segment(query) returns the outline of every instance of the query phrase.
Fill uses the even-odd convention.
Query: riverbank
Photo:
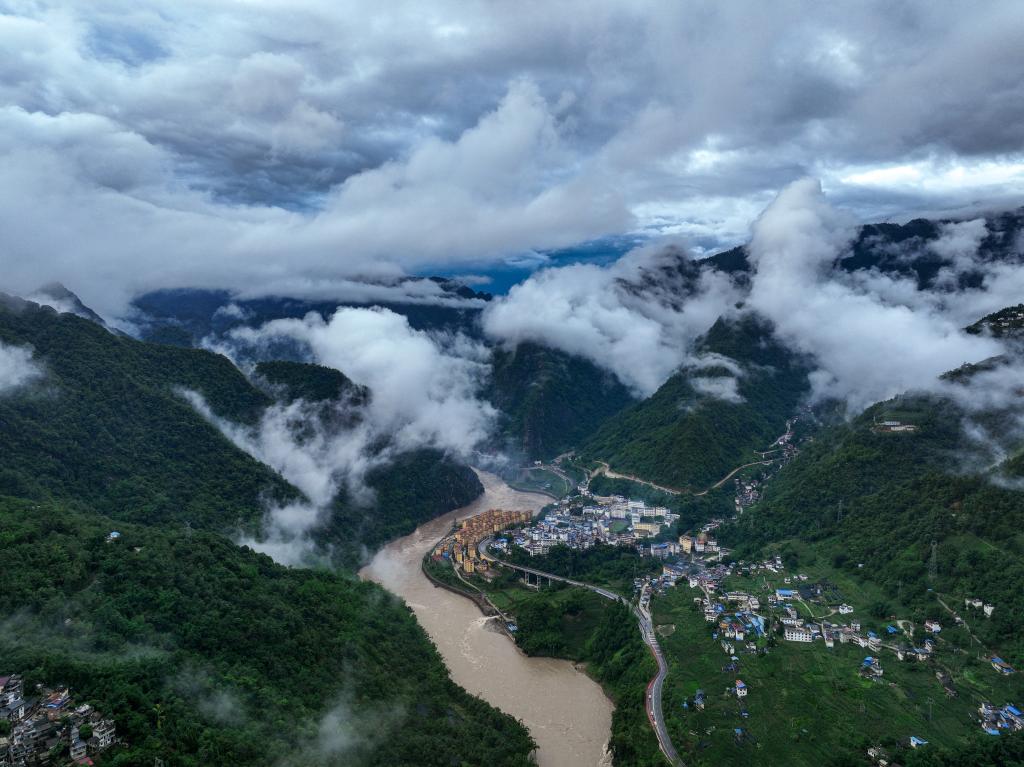
[[[493,630],[491,619],[482,615],[476,602],[446,588],[439,588],[423,571],[422,559],[457,520],[493,508],[538,510],[551,501],[543,495],[515,491],[493,475],[479,472],[486,493],[472,504],[426,523],[411,534],[386,545],[360,573],[363,578],[373,580],[404,599],[434,642],[457,684],[525,723],[538,744],[537,759],[539,767],[594,767],[611,764],[606,749],[611,733],[613,705],[600,686],[568,660],[526,656],[504,633]]]

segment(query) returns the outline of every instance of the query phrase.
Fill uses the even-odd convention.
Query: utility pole
[[[931,722],[932,720],[932,715],[933,699],[928,696],[927,701],[929,711],[928,716],[928,721]]]
[[[928,579],[934,586],[937,576],[937,542],[933,540],[931,546],[931,554],[928,569]]]
[[[840,500],[837,512],[837,524],[841,524],[843,515],[843,501],[841,498]]]

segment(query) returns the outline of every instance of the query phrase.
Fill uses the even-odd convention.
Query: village
[[[32,767],[36,765],[93,765],[92,758],[110,749],[117,741],[114,720],[105,717],[86,703],[76,705],[67,686],[59,685],[52,688],[37,684],[27,697],[23,677],[17,674],[0,675],[0,767]]]
[[[946,697],[953,698],[959,694],[949,673],[935,661],[942,624],[938,619],[925,620],[919,632],[910,621],[890,618],[880,632],[866,628],[856,616],[861,609],[848,602],[838,588],[827,580],[814,580],[806,573],[786,571],[781,555],[754,562],[726,562],[729,552],[718,544],[713,533],[723,521],[715,519],[678,539],[682,557],[664,564],[661,576],[652,579],[647,593],[665,594],[667,589],[684,584],[699,593],[692,598],[693,606],[708,625],[708,635],[726,656],[722,670],[737,675],[729,692],[736,698],[741,718],[749,716],[743,701],[753,690],[739,676],[742,656],[754,657],[772,652],[779,640],[796,646],[820,642],[826,648],[849,644],[867,651],[856,672],[861,679],[881,684],[887,662],[931,663],[937,683]],[[982,730],[991,735],[1024,729],[1024,718],[1015,704],[1006,701],[996,704],[985,701],[978,706],[976,721]],[[966,598],[965,609],[972,610],[981,618],[991,617],[996,607],[973,598]],[[685,709],[704,710],[708,694],[701,689],[683,705]],[[1015,673],[1013,667],[994,655],[987,662],[994,672],[1004,675]],[[914,748],[927,745],[927,741],[908,734],[906,744]],[[961,626],[964,620],[954,612],[954,622]]]
[[[676,542],[652,540],[678,520],[678,516],[664,507],[649,506],[643,502],[616,496],[607,498],[591,498],[585,506],[575,498],[557,503],[541,518],[534,520],[530,512],[493,509],[460,522],[457,528],[436,545],[432,555],[435,561],[447,560],[467,574],[487,572],[490,564],[478,549],[485,539],[496,553],[508,553],[511,547],[518,547],[533,555],[547,554],[554,546],[565,546],[572,549],[587,549],[599,544],[635,547],[643,555],[665,558],[679,554],[680,548]],[[509,535],[501,536],[497,534],[514,528]]]

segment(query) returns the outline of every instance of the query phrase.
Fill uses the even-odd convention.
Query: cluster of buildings
[[[492,509],[461,521],[454,532],[440,541],[435,547],[432,554],[436,562],[446,558],[467,573],[486,571],[489,567],[488,561],[479,555],[479,545],[483,540],[512,527],[527,525],[532,521],[532,512],[525,510],[508,510]]]
[[[1024,730],[1024,713],[1014,705],[1010,704],[1000,707],[994,706],[984,701],[979,707],[979,723],[983,731],[991,735],[999,735],[1003,732],[1011,732]]]
[[[655,537],[678,519],[678,515],[661,506],[650,506],[641,500],[630,500],[620,496],[605,499],[593,499],[593,503],[582,505],[565,502],[559,504],[543,518],[515,536],[512,543],[533,555],[541,555],[560,545],[575,549],[587,549],[597,544],[636,546],[641,553],[666,558],[679,553],[679,546],[673,543],[648,544],[647,540]],[[498,548],[508,542],[497,541]]]
[[[90,757],[102,753],[115,744],[115,721],[104,717],[87,704],[75,706],[68,688],[63,686],[53,688],[37,685],[31,696],[26,698],[22,676],[17,675],[0,675],[0,721],[5,722],[0,737],[0,767],[33,767],[37,765],[89,765],[93,763]]]

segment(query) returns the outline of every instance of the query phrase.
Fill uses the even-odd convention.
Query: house
[[[705,707],[706,699],[704,691],[701,689],[697,689],[694,700],[695,705],[698,710],[703,710]]]
[[[854,608],[850,605],[843,603],[838,607],[838,612],[843,615],[850,614],[854,612]]]
[[[787,600],[795,598],[795,591],[791,589],[777,588],[775,592],[776,598],[780,600]]]
[[[813,642],[813,636],[812,632],[805,628],[800,626],[786,626],[784,630],[784,637],[787,641],[802,642]]]
[[[1008,675],[1014,673],[1014,669],[1001,658],[993,656],[990,660],[992,667],[997,671],[1003,674]]]
[[[115,724],[113,720],[109,719],[103,719],[93,726],[93,737],[97,742],[97,748],[100,750],[106,749],[112,745],[115,737]],[[516,626],[512,623],[513,629],[514,631]]]
[[[923,746],[928,745],[928,741],[922,739],[915,736],[911,736],[909,742],[910,748],[918,748]]]
[[[86,743],[77,737],[77,731],[75,732],[76,736],[70,745],[70,757],[73,761],[77,761],[83,759],[87,756],[87,747]]]
[[[939,633],[941,630],[941,625],[938,621],[930,620],[926,620],[924,624],[924,628],[928,631],[932,633]]]
[[[746,697],[748,692],[748,688],[742,680],[737,679],[735,683],[735,692],[737,697],[740,698]]]
[[[991,617],[994,611],[994,606],[990,604],[983,604],[983,610],[985,617]]]

